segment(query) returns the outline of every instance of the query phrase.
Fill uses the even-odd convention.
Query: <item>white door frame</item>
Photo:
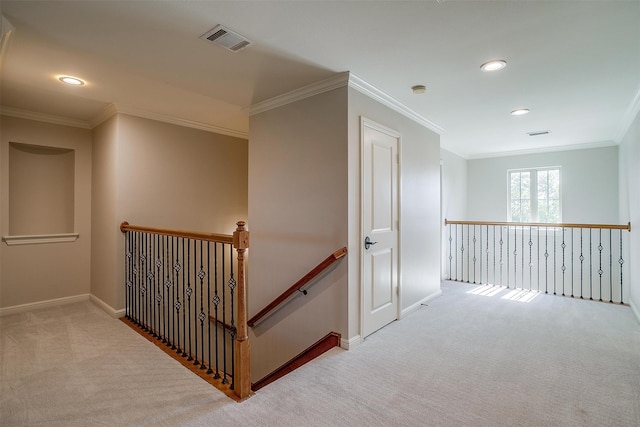
[[[397,139],[398,143],[397,150],[397,225],[398,234],[397,241],[397,253],[398,253],[396,278],[398,287],[396,305],[397,321],[401,318],[402,285],[401,248],[401,192],[401,179],[402,175],[401,170],[401,135],[399,132],[387,127],[364,116],[360,116],[360,219],[360,238],[359,242],[360,256],[360,333],[361,340],[365,338],[363,329],[365,312],[364,291],[364,241],[366,237],[366,232],[364,228],[364,128],[366,126],[387,134]]]

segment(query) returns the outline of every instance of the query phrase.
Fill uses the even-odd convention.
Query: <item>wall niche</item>
[[[53,236],[72,235],[74,231],[74,192],[75,170],[75,150],[10,142],[9,149],[9,236]]]

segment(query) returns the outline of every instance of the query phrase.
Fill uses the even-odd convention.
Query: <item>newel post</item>
[[[246,249],[249,248],[249,233],[245,228],[245,221],[238,221],[236,230],[233,234],[233,245],[237,252],[238,270],[237,299],[238,297],[237,314],[237,334],[235,342],[235,356],[236,378],[234,378],[235,394],[241,399],[247,398],[251,393],[250,354],[250,344],[248,335],[246,297],[245,273],[244,258]]]

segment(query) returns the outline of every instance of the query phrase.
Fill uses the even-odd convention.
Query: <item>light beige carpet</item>
[[[0,318],[0,425],[7,426],[626,426],[640,426],[640,326],[628,307],[541,295],[514,294],[507,291],[444,282],[442,296],[399,322],[395,322],[367,338],[364,343],[349,352],[335,349],[263,389],[245,402],[235,403],[174,361],[151,343],[89,302],[68,305]]]

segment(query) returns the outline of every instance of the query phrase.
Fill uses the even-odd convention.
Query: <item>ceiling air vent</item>
[[[548,130],[544,130],[542,131],[528,132],[527,134],[530,136],[537,136],[546,135],[551,133],[552,132]]]
[[[248,46],[251,42],[244,37],[221,25],[216,26],[201,36],[200,38],[211,42],[233,52],[237,52]]]

